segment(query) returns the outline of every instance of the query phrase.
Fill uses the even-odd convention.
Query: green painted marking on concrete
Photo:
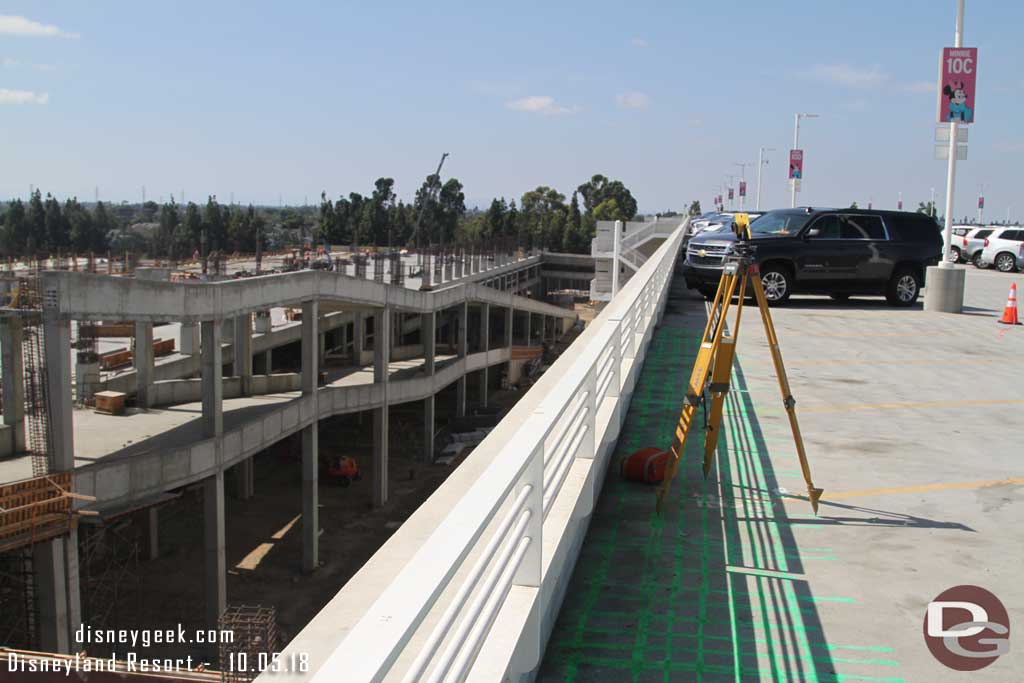
[[[666,446],[675,428],[685,392],[685,381],[665,381],[688,376],[700,332],[679,327],[679,317],[670,314],[652,339],[594,517],[538,678],[539,682],[593,680],[595,669],[607,669],[608,681],[660,679],[667,683],[685,672],[687,680],[788,681],[903,683],[901,678],[833,674],[835,664],[887,667],[899,666],[884,655],[893,649],[876,645],[828,643],[816,615],[818,603],[853,604],[854,599],[838,596],[814,596],[796,588],[807,583],[803,564],[815,559],[836,560],[833,549],[795,547],[787,531],[796,519],[803,529],[820,527],[815,517],[787,515],[773,494],[777,476],[800,476],[799,469],[775,469],[772,448],[795,458],[789,433],[763,434],[757,416],[775,408],[782,415],[777,402],[753,403],[737,367],[720,444],[717,475],[704,482],[697,473],[703,449],[702,414],[688,440],[679,476],[663,518],[655,515],[652,489],[620,481],[616,475],[618,458],[647,445]]]

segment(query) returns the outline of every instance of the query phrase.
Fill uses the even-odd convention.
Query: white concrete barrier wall
[[[674,266],[683,242],[683,230],[676,230],[574,343],[443,485],[422,505],[287,647],[282,657],[306,655],[311,669],[305,674],[264,675],[256,680],[333,681],[529,681],[537,672],[544,644],[554,624],[647,348],[665,304]]]

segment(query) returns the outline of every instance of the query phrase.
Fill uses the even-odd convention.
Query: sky
[[[63,198],[139,201],[145,185],[147,199],[202,200],[297,204],[357,191],[368,195],[376,177],[394,177],[398,194],[407,200],[446,151],[443,176],[460,178],[470,207],[547,185],[567,194],[595,173],[623,180],[644,212],[680,209],[696,198],[706,207],[742,161],[753,205],[759,147],[773,148],[763,175],[762,206],[789,206],[786,165],[796,111],[821,114],[800,125],[805,164],[800,204],[895,208],[900,191],[907,208],[928,200],[933,187],[941,208],[945,200],[946,162],[934,159],[939,51],[953,42],[956,0],[746,0],[631,2],[361,2],[173,2],[7,0],[0,9],[0,198],[25,197],[32,185]],[[979,48],[978,90],[967,161],[957,164],[956,216],[975,215],[979,189],[984,186],[987,219],[1024,218],[1021,161],[1024,156],[1024,41],[1024,3],[1014,0],[967,1],[964,45]]]

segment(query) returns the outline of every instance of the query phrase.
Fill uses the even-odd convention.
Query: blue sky
[[[9,0],[0,11],[0,197],[25,196],[31,183],[58,195],[113,200],[164,197],[184,191],[190,201],[214,193],[222,200],[295,203],[352,191],[368,192],[377,176],[394,176],[399,194],[408,199],[443,152],[450,152],[444,174],[459,177],[472,204],[500,195],[513,198],[542,183],[567,193],[597,171],[625,181],[645,212],[679,207],[696,197],[706,205],[736,162],[745,162],[752,202],[758,146],[776,147],[765,173],[763,200],[769,206],[788,205],[785,161],[796,111],[821,113],[800,128],[806,157],[803,204],[894,206],[901,190],[907,207],[944,192],[946,163],[933,160],[938,52],[953,39],[955,0],[874,0],[520,3],[151,2]],[[1013,0],[968,1],[964,44],[980,48],[976,124],[971,126],[969,160],[959,164],[955,215],[974,214],[979,186],[985,184],[987,217],[1024,216],[1021,163],[1024,158],[1024,46],[1019,39],[1024,3]]]

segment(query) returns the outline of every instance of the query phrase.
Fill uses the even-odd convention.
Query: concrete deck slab
[[[1024,330],[996,324],[1011,281],[1023,278],[970,269],[964,316],[888,308],[882,299],[854,299],[843,305],[824,298],[799,298],[773,312],[816,484],[825,488],[819,517],[811,514],[766,345],[756,310],[745,313],[716,468],[706,482],[699,471],[704,432],[698,428],[691,437],[664,516],[655,514],[652,489],[620,481],[613,463],[542,666],[540,681],[960,681],[965,675],[941,666],[926,649],[921,630],[927,603],[952,585],[977,584],[1000,597],[1014,624],[1024,617],[1024,588],[1019,575],[1024,556],[1024,467],[1020,459],[1019,417],[1024,409]],[[702,303],[677,287],[663,325],[656,335],[618,445],[617,457],[648,445],[668,445],[705,317]],[[1010,652],[984,670],[971,674],[973,681],[1019,680],[1024,654],[1011,645]]]

